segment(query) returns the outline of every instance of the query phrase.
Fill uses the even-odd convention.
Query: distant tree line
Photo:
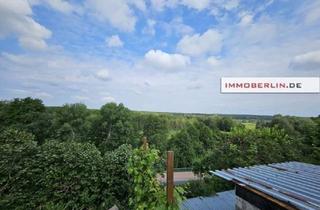
[[[104,105],[98,110],[90,110],[83,104],[67,104],[61,107],[45,107],[41,100],[29,98],[0,101],[0,209],[107,209],[115,204],[122,209],[130,209],[129,200],[134,182],[133,176],[128,173],[128,163],[133,153],[133,149],[140,146],[142,137],[147,137],[151,149],[156,149],[163,156],[166,150],[173,150],[175,154],[175,167],[189,167],[198,173],[204,174],[211,170],[234,167],[294,160],[320,164],[320,117],[306,118],[276,115],[269,119],[256,121],[256,129],[247,129],[239,120],[235,120],[227,116],[205,116],[176,115],[161,113],[132,112],[122,104],[110,103]],[[210,192],[218,189],[222,189],[221,185],[215,182]],[[158,171],[161,164],[156,166]]]

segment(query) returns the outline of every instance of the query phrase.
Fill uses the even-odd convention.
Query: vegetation
[[[0,101],[0,209],[107,209],[116,204],[121,209],[151,209],[155,206],[161,207],[164,203],[164,190],[155,179],[156,172],[165,170],[161,161],[166,150],[173,150],[175,154],[175,167],[188,167],[205,176],[209,170],[295,160],[320,164],[320,117],[306,118],[276,115],[272,117],[246,116],[242,119],[234,119],[230,116],[136,112],[130,110],[121,104],[110,103],[105,105],[99,110],[90,110],[83,104],[67,104],[62,107],[45,107],[41,100],[29,98]],[[185,186],[186,196],[210,195],[230,187],[216,178],[206,178]],[[140,140],[144,135],[148,138],[150,148],[140,148]],[[177,189],[175,198],[181,198],[182,189]],[[164,208],[176,208],[165,205]]]
[[[234,185],[230,183],[225,181],[220,178],[216,177],[211,177],[207,176],[200,180],[195,180],[191,181],[183,186],[184,187],[186,192],[185,195],[187,198],[191,198],[201,196],[211,196],[217,193],[217,192],[229,190],[234,189]]]
[[[159,151],[155,149],[150,149],[146,140],[143,145],[138,149],[133,150],[133,154],[129,160],[129,166],[128,170],[129,174],[133,177],[132,195],[130,198],[129,203],[132,208],[138,210],[153,209],[158,210],[173,209],[179,209],[179,205],[183,198],[183,192],[181,188],[176,187],[175,192],[175,199],[174,203],[170,205],[166,203],[166,196],[165,189],[162,187],[160,185],[156,178],[156,166],[160,159],[158,153]]]

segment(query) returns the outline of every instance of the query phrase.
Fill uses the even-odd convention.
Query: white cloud
[[[102,69],[98,71],[97,71],[95,75],[96,77],[97,78],[104,81],[110,80],[111,78],[109,74],[109,71],[106,69]]]
[[[160,50],[149,50],[145,55],[145,62],[150,65],[158,69],[171,70],[178,70],[178,69],[186,67],[190,62],[190,58],[186,56],[178,54],[169,54]]]
[[[37,92],[34,94],[36,97],[43,98],[49,98],[54,97],[52,95],[46,92],[40,91],[41,92]]]
[[[78,7],[74,5],[67,1],[63,0],[29,0],[30,3],[33,7],[33,5],[37,5],[41,4],[46,5],[57,11],[68,14],[69,13],[80,10],[80,7]]]
[[[156,21],[152,19],[148,19],[147,22],[147,26],[143,29],[143,33],[148,34],[153,36],[154,34],[155,36],[156,31],[154,27],[155,27],[156,23]]]
[[[279,33],[281,29],[281,23],[275,23],[268,20],[258,20],[254,23],[248,23],[250,22],[248,19],[246,23],[243,22],[238,25],[241,27],[238,27],[236,33],[239,35],[232,34],[234,37],[234,39],[240,38],[238,39],[243,40],[241,43],[234,43],[240,45],[245,45],[263,43],[267,43],[274,40],[275,38],[279,37]],[[241,37],[237,37],[237,36],[241,36]]]
[[[188,25],[187,25],[183,23],[183,19],[181,17],[177,17],[171,20],[171,21],[167,23],[163,23],[164,30],[165,30],[168,36],[173,35],[171,34],[181,35],[192,34],[193,32],[193,28]]]
[[[113,36],[106,38],[106,42],[109,48],[110,47],[121,47],[123,46],[123,42],[122,41],[119,37],[118,35],[113,35]]]
[[[142,95],[144,93],[141,91],[137,90],[133,90],[133,92],[137,95]]]
[[[240,26],[246,26],[252,23],[253,19],[253,15],[249,14],[244,14],[241,18],[240,22],[239,23]]]
[[[176,1],[162,0],[151,0],[151,4],[153,8],[154,9],[158,11],[162,11],[165,7],[172,6],[170,7],[176,6],[177,1],[176,3]]]
[[[129,3],[133,5],[138,9],[142,11],[145,11],[146,9],[146,5],[144,0],[127,0],[128,2]]]
[[[199,84],[190,84],[192,85],[188,85],[187,88],[189,90],[198,90],[202,88],[203,87]]]
[[[313,1],[313,3],[306,6],[306,7],[303,12],[305,17],[305,23],[308,24],[313,24],[320,23],[320,1]]]
[[[79,101],[85,101],[90,100],[90,98],[86,96],[74,96],[73,98]]]
[[[89,107],[99,107],[103,103],[116,100],[135,110],[177,111],[182,112],[234,113],[271,114],[279,113],[288,114],[314,115],[318,114],[319,98],[312,95],[269,95],[265,96],[247,95],[224,95],[219,93],[219,79],[223,76],[302,76],[310,76],[317,75],[319,68],[318,56],[317,52],[320,48],[319,29],[313,25],[304,25],[297,21],[284,19],[276,13],[267,18],[268,12],[258,12],[245,4],[238,8],[254,16],[254,21],[250,22],[250,18],[237,16],[244,19],[241,28],[238,19],[233,17],[237,11],[225,11],[233,7],[221,5],[220,10],[222,16],[229,16],[216,24],[203,22],[200,28],[209,27],[213,24],[220,35],[220,47],[212,51],[217,46],[211,44],[210,39],[202,32],[196,36],[192,30],[186,24],[195,25],[189,15],[167,20],[172,26],[171,33],[175,38],[189,34],[190,48],[197,51],[190,50],[191,54],[202,55],[202,57],[190,58],[180,51],[173,54],[159,50],[149,50],[141,60],[136,60],[140,51],[132,51],[128,54],[124,48],[114,57],[104,51],[91,53],[92,49],[84,48],[80,51],[74,50],[68,46],[67,52],[59,51],[48,51],[37,53],[8,54],[3,52],[0,56],[0,73],[2,81],[11,81],[1,88],[1,98],[8,98],[21,95],[25,96],[38,94],[48,98],[48,94],[54,94],[52,98],[46,99],[46,104],[51,104],[59,105],[77,100],[84,100]],[[17,37],[21,45],[36,45],[26,38],[20,38],[19,34],[11,31],[2,35]],[[90,28],[94,20],[90,20],[80,27],[67,29],[81,33]],[[153,39],[149,36],[147,40],[155,44],[154,49],[164,49],[159,47],[163,39]],[[150,24],[155,32],[153,22],[158,21],[156,27],[165,33],[161,20],[150,20]],[[143,10],[143,6],[138,6],[126,0],[132,11]],[[132,34],[130,41],[135,44],[141,33]],[[315,69],[310,71],[293,71],[287,68],[291,61],[291,68],[302,69]],[[104,23],[107,31],[118,35],[110,26]],[[31,9],[25,13],[27,17],[33,18]],[[7,88],[13,88],[22,89],[11,93]],[[174,4],[174,0],[169,0],[167,8]],[[180,23],[186,25],[185,30],[178,26]],[[218,53],[221,48],[223,35],[223,53]],[[147,11],[147,17],[157,17]],[[104,35],[104,31],[94,35],[100,37]],[[300,21],[304,21],[304,15],[299,15]],[[15,10],[20,11],[23,6],[19,5]],[[193,12],[192,16],[205,14]],[[37,42],[37,48],[41,48],[41,42]],[[295,102],[299,106],[287,106]],[[85,55],[81,54],[84,49],[88,49]],[[100,48],[108,51],[104,45]],[[181,68],[185,71],[173,71]],[[100,82],[97,78],[103,81],[108,80],[108,82]],[[109,93],[100,94],[103,90]],[[97,28],[101,28],[101,24],[97,24]],[[163,69],[168,71],[153,71]],[[138,17],[145,17],[142,13]],[[29,27],[25,33],[29,34]],[[0,18],[0,23],[5,22]],[[47,39],[42,39],[44,44]],[[2,11],[0,17],[4,16]],[[218,2],[224,0],[214,0]],[[74,18],[70,16],[64,18]],[[88,95],[90,99],[86,100]]]
[[[45,40],[51,37],[51,31],[50,31],[32,19],[32,10],[30,4],[25,0],[9,0],[11,1],[0,0],[0,38],[4,38],[13,35],[18,37],[19,44],[24,48],[34,50],[42,50],[48,47]]]
[[[214,56],[211,56],[207,58],[207,63],[211,66],[219,66],[221,63],[220,59],[218,59],[218,58]]]
[[[103,97],[100,99],[104,102],[116,102],[115,98],[111,96],[106,96],[104,97]]]
[[[179,5],[183,5],[189,8],[198,10],[200,11],[205,9],[209,7],[211,2],[213,1],[209,0],[151,0],[151,4],[154,9],[160,11],[162,11],[165,7],[172,8],[176,7]]]
[[[201,35],[199,34],[195,34],[191,36],[189,35],[184,36],[178,43],[177,46],[177,50],[182,53],[194,56],[197,56],[209,53],[214,54],[218,53],[221,49],[222,45],[222,35],[218,31],[211,29],[210,29]]]
[[[30,97],[30,96],[43,99],[47,98],[51,98],[54,97],[50,94],[44,91],[38,90],[32,90],[16,89],[10,89],[9,91],[13,93],[15,96],[16,97]]]
[[[105,21],[109,23],[114,27],[123,31],[130,32],[134,30],[135,29],[136,19],[137,19],[134,15],[133,11],[128,4],[129,3],[125,0],[110,1],[104,0],[87,0],[85,4],[87,9],[89,9],[96,17],[102,21]],[[136,3],[136,5],[140,5],[138,4]]]
[[[292,61],[290,65],[292,69],[307,70],[319,70],[320,68],[320,50],[316,51],[314,51],[299,55],[295,56]]]
[[[202,10],[208,7],[210,3],[210,0],[182,0],[181,3],[182,4],[190,8],[193,8],[198,10]]]
[[[227,10],[231,10],[237,8],[239,4],[239,0],[228,0],[230,1],[226,1],[224,5],[224,8]]]

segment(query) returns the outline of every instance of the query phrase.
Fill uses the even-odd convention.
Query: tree
[[[89,117],[89,112],[84,104],[76,103],[78,104],[67,104],[60,108],[55,112],[54,124],[56,132],[55,133],[55,138],[61,140],[85,140],[88,134],[90,127],[90,123],[87,118]]]
[[[123,144],[128,144],[135,145],[137,141],[138,132],[134,130],[132,119],[132,115],[129,109],[125,107],[121,104],[117,105],[116,103],[109,103],[105,105],[100,109],[100,118],[95,121],[92,126],[90,135],[93,140],[102,152],[113,150]]]
[[[12,127],[20,130],[24,130],[33,134],[38,142],[43,143],[44,139],[49,137],[51,133],[51,118],[50,114],[46,112],[46,108],[45,107],[40,99],[33,99],[29,97],[22,99],[17,99],[17,98],[12,101],[4,102],[0,107],[2,110],[0,113],[0,117],[1,123],[0,130],[6,127]]]
[[[196,127],[199,131],[199,141],[202,142],[204,148],[206,148],[210,147],[213,143],[214,139],[214,135],[213,130],[209,129],[211,128],[207,126],[207,125],[200,121],[196,121],[198,122],[195,124]],[[219,131],[215,131],[216,134]]]
[[[270,127],[277,127],[277,128],[285,130],[289,135],[295,135],[299,134],[295,131],[293,124],[290,122],[289,118],[281,116],[282,115],[274,115],[270,123]]]
[[[223,137],[220,141],[216,141],[214,146],[204,154],[200,161],[195,164],[194,171],[203,173],[210,170],[223,169],[234,167],[240,167],[258,164],[263,164],[286,161],[301,160],[302,156],[300,151],[301,143],[298,139],[292,138],[283,131],[276,128],[265,128],[261,129],[250,130],[246,129],[235,129],[228,133],[224,133]]]
[[[108,209],[116,204],[123,209],[128,209],[128,204],[129,190],[132,185],[132,180],[127,171],[128,160],[132,153],[131,146],[125,145],[121,146],[116,150],[101,156],[100,152],[93,144],[89,143],[49,141],[39,146],[34,140],[34,136],[25,132],[12,129],[8,129],[0,133],[0,209],[45,209],[49,208],[56,209]]]
[[[227,131],[227,132],[231,131],[231,129],[234,125],[234,123],[232,119],[233,118],[227,117],[220,117],[222,118],[218,118],[217,121],[217,126],[219,129],[219,130],[223,131]]]
[[[143,136],[147,137],[151,146],[153,146],[158,149],[162,152],[165,151],[165,150],[167,146],[167,142],[169,131],[168,119],[166,116],[160,115],[150,114],[146,114],[148,115],[140,115],[140,121],[142,121],[141,125],[142,133],[143,131]]]
[[[66,204],[70,207],[78,209],[96,208],[104,204],[108,198],[100,197],[100,189],[101,182],[99,170],[102,168],[103,164],[100,152],[95,146],[89,143],[64,142],[50,141],[41,146],[41,152],[38,157],[37,165],[34,166],[34,170],[39,169],[43,172],[38,177],[38,188],[39,192],[35,192],[35,194],[39,194],[39,201],[46,202],[53,201],[57,203],[61,203]]]
[[[34,158],[38,153],[37,143],[34,140],[34,136],[31,134],[23,131],[19,131],[15,129],[10,128],[3,130],[0,134],[0,199],[0,209],[13,209],[17,208],[24,209],[23,207],[31,207],[27,205],[30,194],[24,192],[30,190],[35,189],[34,178],[29,170],[32,166],[34,162]]]
[[[124,144],[119,147],[113,151],[106,153],[103,157],[103,166],[101,169],[101,179],[102,181],[101,186],[102,190],[101,195],[103,197],[109,198],[109,204],[115,204],[122,209],[129,209],[129,193],[133,183],[132,177],[128,174],[128,162],[132,155],[132,146]]]
[[[215,117],[202,117],[204,118],[200,118],[199,121],[204,124],[208,127],[213,131],[217,131],[219,129],[218,126],[217,119],[219,118]]]
[[[199,131],[193,124],[189,123],[190,124],[187,124],[185,128],[180,131],[176,134],[170,139],[169,146],[175,153],[175,166],[178,167],[191,167],[194,161],[203,153],[204,149],[202,143],[199,139],[200,135]]]

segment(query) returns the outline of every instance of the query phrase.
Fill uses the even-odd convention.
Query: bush
[[[38,150],[36,142],[34,140],[34,136],[28,133],[22,131],[18,131],[14,129],[6,129],[0,133],[0,199],[0,209],[26,209],[26,207],[30,207],[29,205],[30,201],[30,197],[33,196],[32,192],[37,190],[35,186],[36,177],[34,177],[32,171],[34,167],[34,157],[38,154]]]
[[[201,196],[211,196],[219,192],[233,189],[233,185],[230,183],[219,178],[215,177],[206,177],[201,180],[197,180],[191,181],[184,185],[185,191],[185,196],[188,198],[196,197]]]
[[[52,201],[59,203],[67,203],[70,207],[78,209],[91,208],[95,208],[99,206],[105,201],[100,195],[100,185],[101,183],[99,171],[102,167],[103,162],[100,153],[94,145],[87,143],[83,144],[74,142],[62,143],[52,141],[42,145],[41,152],[38,156],[38,163],[34,167],[42,170],[41,176],[37,178],[39,183],[41,200]]]
[[[119,148],[111,152],[105,154],[103,158],[103,166],[101,169],[102,191],[102,196],[109,198],[110,207],[115,204],[120,208],[128,209],[129,197],[129,190],[132,186],[133,182],[131,176],[127,173],[128,167],[128,161],[132,154],[132,149],[131,145],[121,145]]]
[[[142,147],[133,151],[133,155],[129,160],[129,165],[128,172],[133,178],[132,194],[131,194],[129,202],[130,205],[133,209],[138,210],[155,209],[164,203],[165,203],[165,195],[161,188],[159,183],[156,178],[155,165],[159,160],[158,151],[154,149],[149,149],[149,148],[146,142]]]
[[[128,208],[128,194],[131,184],[130,177],[127,172],[127,161],[131,154],[131,147],[126,145],[121,146],[116,150],[106,154],[102,157],[100,152],[93,144],[85,143],[49,141],[41,146],[37,146],[33,136],[27,133],[11,129],[0,133],[0,176],[0,209],[101,209],[107,209],[116,204],[124,209]]]
[[[161,187],[159,182],[156,178],[156,172],[157,174],[156,166],[160,160],[159,155],[159,151],[154,149],[150,149],[145,141],[142,147],[133,151],[133,154],[129,160],[129,166],[128,170],[129,174],[133,177],[133,184],[131,187],[131,193],[129,201],[130,207],[136,210],[174,210],[179,209],[180,204],[184,198],[184,189],[180,187],[176,187],[174,191],[174,197],[175,199],[173,205],[167,205],[166,200],[166,196],[165,189]]]

